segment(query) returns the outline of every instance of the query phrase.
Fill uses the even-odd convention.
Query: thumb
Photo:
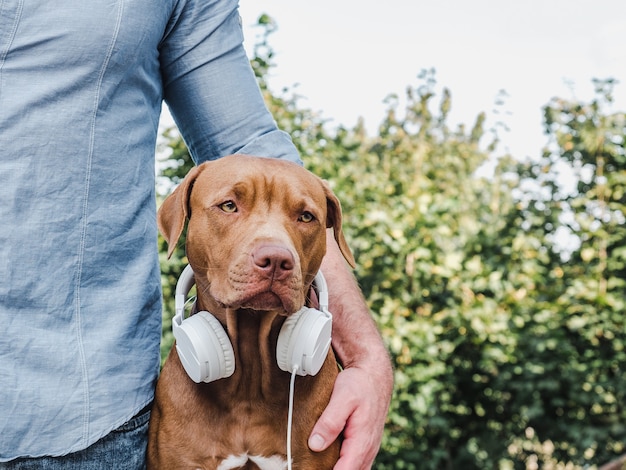
[[[348,388],[339,386],[336,383],[329,402],[326,408],[316,423],[310,435],[308,442],[309,447],[312,451],[319,452],[324,450],[337,439],[346,426],[347,421],[354,411],[354,406],[351,406],[353,401],[349,397]]]

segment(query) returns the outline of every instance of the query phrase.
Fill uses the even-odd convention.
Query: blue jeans
[[[0,462],[0,470],[136,470],[143,470],[146,466],[146,455],[148,427],[150,412],[150,408],[148,407],[123,425],[84,450],[64,456],[58,457],[25,458],[10,461],[4,463]]]

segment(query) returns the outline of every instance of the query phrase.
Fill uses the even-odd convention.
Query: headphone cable
[[[294,365],[292,370],[291,381],[290,379],[289,398],[288,423],[287,430],[287,462],[288,470],[292,470],[291,442],[292,427],[293,417],[293,403],[294,397],[295,379],[298,368],[298,366]]]

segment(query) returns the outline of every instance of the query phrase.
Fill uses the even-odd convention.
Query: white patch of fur
[[[287,470],[287,461],[282,457],[277,455],[269,457],[255,456],[248,456],[246,453],[238,456],[231,455],[221,462],[217,470],[236,470],[242,467],[249,459],[253,462],[262,470]]]
[[[234,470],[239,468],[243,466],[247,462],[248,458],[247,453],[242,455],[238,456],[231,455],[221,462],[217,469],[218,470]]]

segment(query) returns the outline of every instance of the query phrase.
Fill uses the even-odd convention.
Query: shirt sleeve
[[[279,129],[265,104],[243,46],[243,35],[237,0],[181,0],[175,14],[172,18],[160,47],[160,59],[165,100],[195,162],[199,163],[235,153],[287,159],[302,164],[299,154],[289,135]]]

